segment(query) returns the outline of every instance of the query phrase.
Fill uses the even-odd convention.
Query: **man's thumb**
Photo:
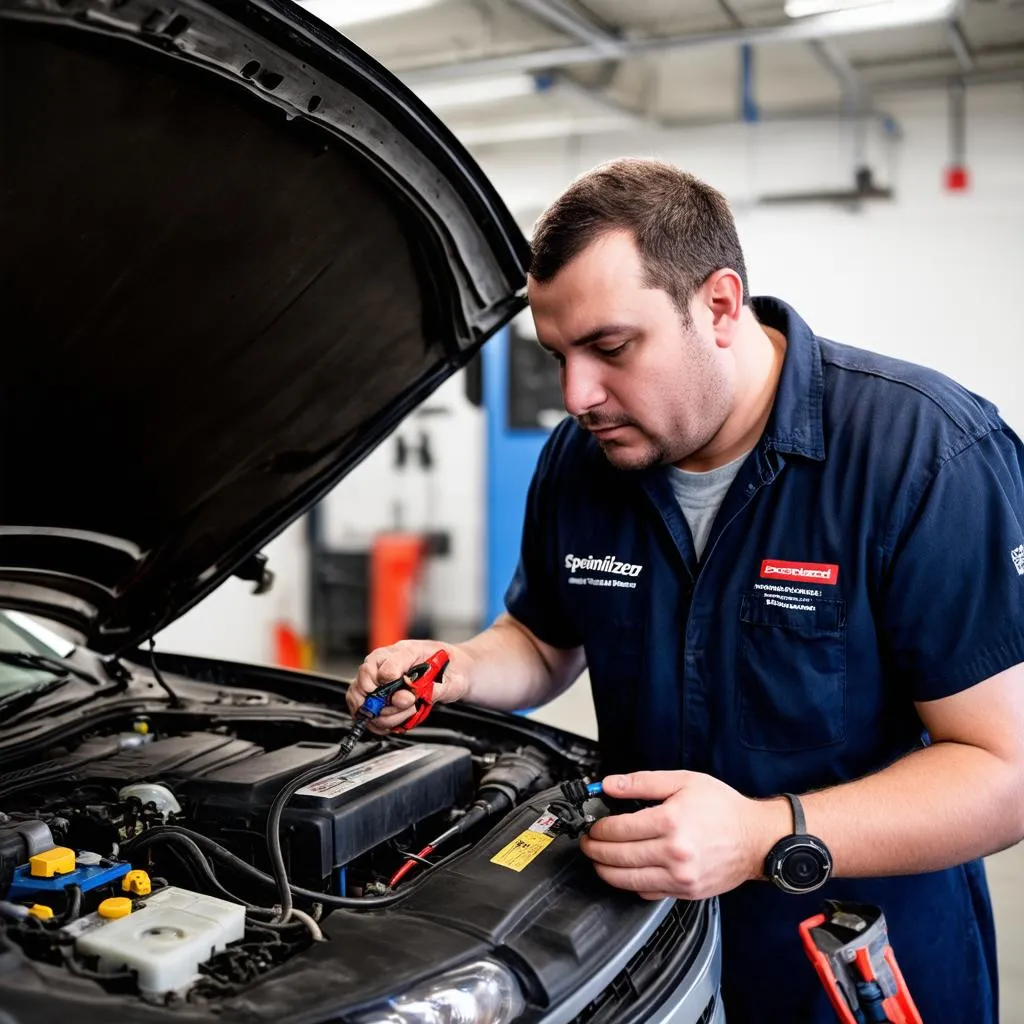
[[[642,771],[621,775],[609,775],[602,780],[603,793],[616,798],[632,798],[644,800],[664,800],[671,796],[682,788],[688,775],[687,771]]]

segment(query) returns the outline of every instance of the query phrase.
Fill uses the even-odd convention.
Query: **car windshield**
[[[34,656],[47,659],[63,658],[73,650],[73,646],[26,616],[17,613],[0,611],[0,651],[27,655],[26,663],[17,663],[0,660],[0,700],[21,690],[35,687],[56,677],[61,673],[55,668],[29,664],[27,660]]]

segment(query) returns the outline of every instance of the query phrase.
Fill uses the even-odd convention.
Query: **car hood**
[[[324,495],[436,387],[472,357],[479,345],[523,306],[527,244],[497,194],[445,127],[396,79],[345,39],[292,4],[267,0],[180,0],[163,8],[132,0],[0,0],[3,345],[0,372],[0,606],[36,613],[70,626],[95,651],[111,655],[130,649],[187,610],[234,572],[244,574],[259,549]]]

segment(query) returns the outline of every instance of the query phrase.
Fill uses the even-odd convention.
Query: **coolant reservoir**
[[[115,972],[125,967],[137,972],[140,992],[145,997],[160,997],[170,992],[183,992],[198,978],[198,967],[229,943],[243,938],[245,929],[245,908],[221,899],[169,886],[140,902],[129,915],[112,920],[102,920],[93,915],[66,929],[76,935],[75,947],[78,955],[98,957],[100,973]]]

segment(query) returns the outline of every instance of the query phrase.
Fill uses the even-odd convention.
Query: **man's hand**
[[[748,879],[760,877],[763,859],[771,843],[764,847],[765,836],[777,828],[776,839],[792,829],[786,800],[760,801],[749,799],[711,776],[687,771],[658,771],[609,776],[603,780],[604,792],[610,797],[662,802],[658,805],[627,814],[613,815],[600,819],[581,840],[581,849],[594,862],[598,875],[610,885],[636,892],[646,899],[676,898],[703,899],[729,891]]]
[[[456,645],[423,640],[405,640],[390,646],[379,648],[371,652],[362,663],[355,679],[349,688],[346,697],[350,712],[354,715],[369,694],[379,685],[397,678],[441,649],[448,653],[450,660],[440,683],[434,686],[433,701],[447,703],[462,699],[468,687],[467,670],[468,655]],[[411,717],[416,697],[407,690],[399,690],[378,718],[369,723],[369,729],[379,734],[385,734]]]

